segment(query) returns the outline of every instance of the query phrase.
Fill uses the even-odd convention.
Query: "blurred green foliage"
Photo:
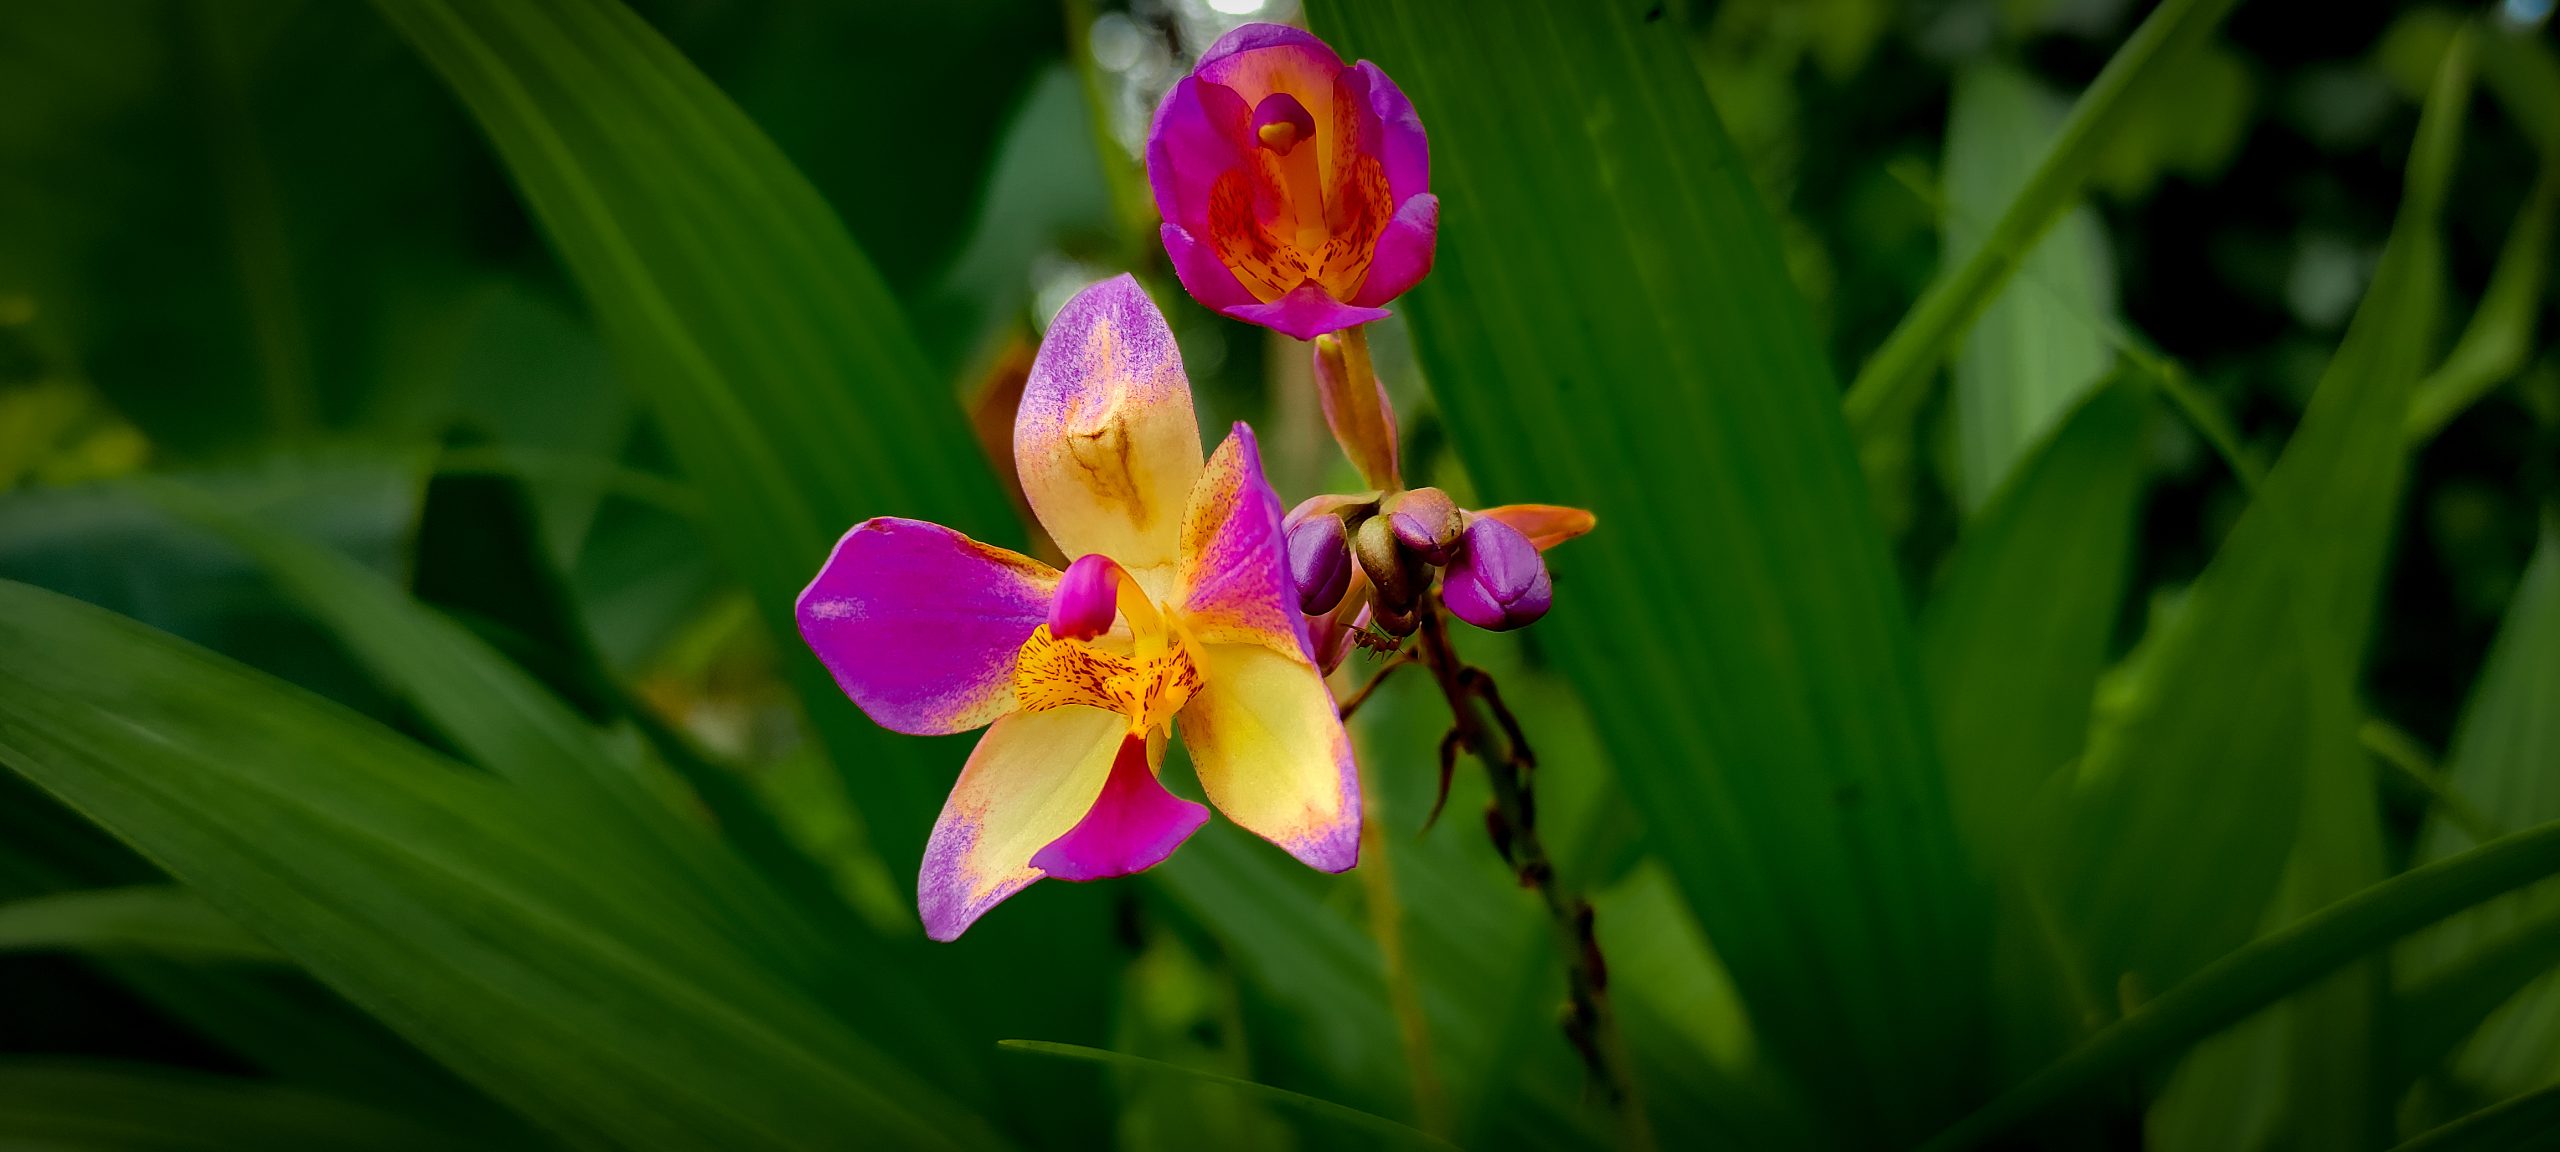
[[[1444,715],[1424,684],[1390,682],[1354,724],[1373,826],[1361,871],[1321,877],[1222,822],[1143,879],[1031,891],[952,946],[921,941],[909,894],[920,843],[967,745],[875,731],[800,650],[788,604],[840,530],[871,514],[917,515],[1032,548],[1001,470],[1011,391],[1048,312],[1084,282],[1133,269],[1173,319],[1209,427],[1252,420],[1286,498],[1355,483],[1322,433],[1301,348],[1199,310],[1165,268],[1135,151],[1155,97],[1225,27],[1294,18],[1397,77],[1429,125],[1445,223],[1437,271],[1376,334],[1414,475],[1477,505],[1542,499],[1595,508],[1601,531],[1554,554],[1559,609],[1525,635],[1464,637],[1531,731],[1547,847],[1594,903],[1643,1111],[1660,1146],[2531,1147],[2553,1135],[2560,1043],[2560,376],[2549,274],[2560,195],[2560,60],[2544,6],[1985,0],[1496,1],[978,0],[928,5],[787,0],[100,0],[0,7],[0,1144],[75,1147],[1590,1147],[1627,1140],[1555,1025],[1563,972],[1545,923],[1474,826],[1486,783],[1461,772],[1444,820],[1424,831]]]

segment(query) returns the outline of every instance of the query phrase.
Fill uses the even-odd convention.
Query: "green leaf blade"
[[[324,703],[96,609],[18,585],[0,583],[0,760],[127,840],[214,905],[438,1059],[542,1126],[642,1147],[800,1147],[849,1130],[873,1130],[925,1146],[994,1146],[979,1123],[855,1038],[721,938],[678,921],[655,928],[606,913],[630,904],[611,867],[555,840],[555,816]]]
[[[1317,29],[1395,76],[1429,126],[1444,211],[1436,271],[1404,303],[1466,467],[1490,501],[1542,500],[1592,507],[1603,527],[1551,556],[1562,596],[1540,631],[1584,695],[1625,785],[1784,1066],[1822,1088],[1847,1126],[1909,1132],[1962,1094],[1963,1061],[1945,1058],[1978,1035],[1981,899],[1958,852],[1921,706],[1907,619],[1811,324],[1785,273],[1774,228],[1704,93],[1677,28],[1622,0],[1579,8],[1444,2],[1391,6],[1315,3]]]

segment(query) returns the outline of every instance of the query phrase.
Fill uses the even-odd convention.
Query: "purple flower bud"
[[[1089,640],[1110,630],[1116,616],[1120,568],[1114,561],[1098,553],[1078,557],[1070,565],[1059,581],[1048,619],[1049,633],[1058,638]]]
[[[1441,489],[1426,487],[1402,493],[1389,505],[1390,526],[1401,543],[1423,560],[1435,566],[1446,565],[1459,548],[1466,520],[1458,506]]]
[[[1289,570],[1298,595],[1300,610],[1311,617],[1330,613],[1341,601],[1349,588],[1354,562],[1346,529],[1338,516],[1319,514],[1305,518],[1289,528],[1286,539]]]
[[[1485,630],[1502,631],[1530,624],[1548,612],[1552,597],[1551,581],[1539,553],[1527,537],[1505,523],[1486,517],[1474,517],[1465,529],[1463,550],[1445,573],[1443,595],[1449,610],[1469,623]]]

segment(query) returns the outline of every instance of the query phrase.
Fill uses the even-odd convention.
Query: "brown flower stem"
[[[1392,673],[1404,666],[1418,662],[1412,655],[1400,652],[1381,665],[1362,686],[1341,701],[1338,707],[1338,716],[1345,722],[1349,721],[1357,710],[1379,689]]]
[[[1515,717],[1504,704],[1491,675],[1464,662],[1455,650],[1439,600],[1434,595],[1422,605],[1415,657],[1430,670],[1453,714],[1453,739],[1485,766],[1494,797],[1486,820],[1495,845],[1524,886],[1536,893],[1545,909],[1566,968],[1568,995],[1561,1022],[1567,1038],[1581,1055],[1593,1085],[1621,1119],[1626,1147],[1643,1149],[1655,1147],[1649,1122],[1636,1096],[1626,1048],[1607,996],[1607,967],[1595,935],[1592,909],[1584,898],[1568,891],[1558,878],[1539,831],[1531,785],[1536,759]]]

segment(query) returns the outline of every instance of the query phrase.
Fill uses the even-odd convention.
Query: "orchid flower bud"
[[[1109,631],[1117,615],[1120,567],[1105,555],[1094,553],[1076,558],[1061,576],[1047,622],[1051,635],[1063,639],[1089,640]]]
[[[1403,492],[1387,505],[1387,515],[1395,535],[1413,553],[1434,566],[1447,565],[1458,549],[1465,527],[1465,516],[1452,499],[1440,489],[1427,487]]]
[[[1342,600],[1350,585],[1354,562],[1347,532],[1339,516],[1319,514],[1301,520],[1287,529],[1287,560],[1302,614],[1319,617],[1332,611]]]
[[[1493,631],[1511,630],[1533,622],[1548,612],[1552,597],[1551,580],[1537,549],[1525,535],[1499,520],[1481,516],[1470,518],[1460,554],[1447,569],[1443,584],[1444,601],[1453,614],[1477,627]]]
[[[1362,522],[1354,537],[1353,549],[1363,571],[1376,589],[1376,602],[1382,611],[1409,608],[1416,603],[1423,588],[1386,516],[1373,516]]]
[[[1418,629],[1420,621],[1420,607],[1418,602],[1399,607],[1389,605],[1381,601],[1372,604],[1372,621],[1381,631],[1398,638],[1410,636]]]

